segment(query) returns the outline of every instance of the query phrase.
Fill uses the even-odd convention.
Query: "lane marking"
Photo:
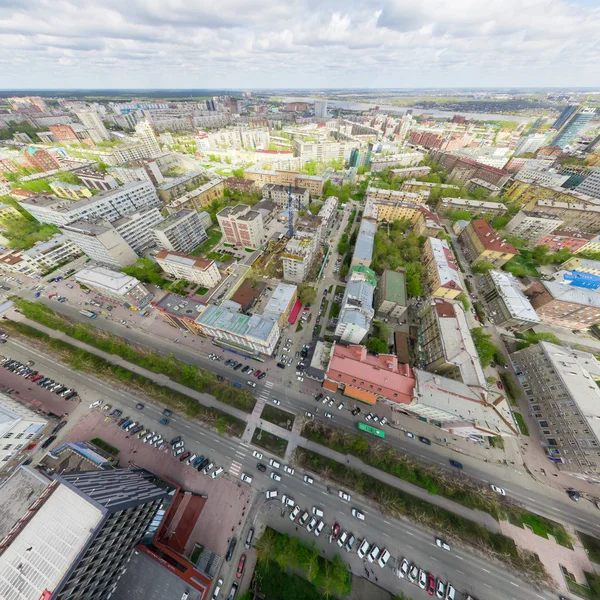
[[[456,555],[455,554],[456,558],[457,558],[464,561],[464,558],[460,556]]]
[[[492,589],[492,586],[484,582],[484,585],[491,589]]]
[[[434,557],[430,557],[432,561],[433,560],[436,561],[437,563],[438,561],[439,560]]]
[[[414,537],[415,534],[409,531],[407,531],[405,532]]]
[[[520,587],[519,585],[511,581],[510,583],[514,586],[516,587]]]
[[[489,574],[491,573],[490,571],[484,568],[481,568],[481,570]]]

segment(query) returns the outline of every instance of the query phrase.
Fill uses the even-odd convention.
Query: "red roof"
[[[294,305],[293,309],[292,309],[288,318],[288,322],[291,324],[295,323],[295,322],[302,307],[302,303],[298,300],[297,300]]]
[[[513,245],[498,237],[495,231],[485,219],[476,219],[470,223],[479,239],[480,239],[484,247],[488,250],[513,254],[519,254]]]

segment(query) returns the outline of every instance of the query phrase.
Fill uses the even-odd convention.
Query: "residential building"
[[[295,231],[294,235],[287,243],[283,254],[281,255],[283,267],[283,280],[301,284],[308,276],[318,251],[319,245],[319,239],[314,233],[302,231]]]
[[[573,329],[582,330],[587,329],[592,325],[600,322],[600,291],[567,285],[559,281],[542,281],[535,283],[524,291],[542,322]]]
[[[314,104],[314,117],[319,118],[326,119],[328,115],[327,116],[327,111],[328,105],[327,100],[316,100]]]
[[[473,264],[483,261],[489,262],[499,268],[519,252],[512,245],[498,237],[496,233],[486,220],[478,219],[470,222],[468,226],[459,234],[458,239],[462,245],[466,258]]]
[[[206,307],[205,303],[199,302],[188,296],[182,296],[172,293],[168,293],[157,302],[153,303],[163,320],[172,326],[183,331],[188,331],[195,335],[201,334],[202,330],[196,321],[200,313],[204,311]]]
[[[299,207],[307,207],[310,201],[310,194],[307,188],[294,187],[286,186],[275,184],[267,184],[262,187],[262,195],[263,199],[269,200],[275,203],[280,208],[287,208],[289,200],[288,196],[291,190],[293,209],[299,209]]]
[[[255,182],[250,179],[231,177],[225,178],[225,186],[228,190],[233,191],[239,192],[245,194],[251,194],[256,191]]]
[[[136,252],[113,226],[110,222],[102,219],[84,219],[78,221],[74,221],[67,225],[61,226],[61,231],[76,246],[91,259],[101,264],[120,269],[134,264],[138,258]]]
[[[285,186],[302,187],[308,189],[311,196],[319,196],[323,193],[324,177],[305,175],[293,170],[273,169],[263,169],[261,165],[256,165],[245,170],[244,174],[246,179],[254,180],[256,189],[260,189],[267,184],[276,184]],[[299,159],[293,159],[299,161]]]
[[[299,158],[305,162],[311,160],[323,163],[341,159],[349,160],[352,149],[360,146],[360,142],[350,141],[311,141],[307,142],[297,138],[293,138],[293,148],[294,156]]]
[[[431,167],[423,166],[420,167],[416,166],[414,167],[406,167],[398,169],[391,169],[389,173],[389,179],[395,179],[409,177],[417,177],[424,176],[428,175],[431,171]]]
[[[529,181],[516,181],[507,189],[506,200],[517,202],[527,209],[531,209],[536,203],[541,201],[553,203],[579,204],[588,205],[594,207],[600,204],[599,200],[593,196],[587,195],[575,190],[560,187],[544,185],[527,180]]]
[[[74,200],[78,200],[91,197],[92,195],[91,191],[86,187],[74,184],[64,183],[57,181],[49,183],[54,194],[59,197]]]
[[[76,113],[78,118],[86,129],[93,142],[97,143],[108,140],[110,139],[110,135],[101,118],[95,111],[80,111]]]
[[[97,171],[89,167],[83,167],[72,172],[79,178],[84,186],[88,188],[100,191],[106,191],[118,188],[119,184],[115,178],[110,174]]]
[[[371,150],[362,150],[359,148],[354,148],[351,152],[349,160],[349,167],[353,167],[368,166],[370,163],[372,155]]]
[[[146,119],[136,124],[135,129],[135,137],[142,146],[143,158],[154,158],[160,156],[162,153],[158,140],[151,125]]]
[[[373,255],[374,239],[377,229],[377,223],[363,216],[359,229],[353,254],[351,264],[351,268],[360,265],[367,267],[370,267]]]
[[[449,184],[438,184],[427,182],[423,182],[412,179],[402,182],[402,191],[412,192],[421,194],[425,191],[430,191],[431,189],[439,187],[442,191],[447,190],[460,190],[460,187],[455,185]],[[427,193],[427,198],[429,195]]]
[[[425,201],[429,198],[430,192],[430,188],[419,187],[416,191],[396,190],[390,190],[369,186],[366,192],[366,196],[374,199],[378,201],[386,200],[390,202],[400,202],[405,201],[415,203],[421,203]]]
[[[378,316],[396,320],[399,321],[402,317],[407,308],[406,270],[402,269],[394,270],[385,269],[375,290],[375,311]]]
[[[260,149],[267,149],[270,142],[269,128],[265,127],[235,127],[233,128],[222,129],[209,133],[207,136],[209,148],[227,148],[232,147],[245,148],[253,150]]]
[[[137,278],[103,267],[90,267],[82,270],[75,274],[76,281],[95,291],[105,298],[110,299],[135,309],[140,309],[144,307],[152,300],[153,296],[148,290]]]
[[[541,322],[530,301],[521,289],[518,280],[510,273],[498,270],[490,270],[483,276],[482,295],[488,307],[487,313],[488,317],[495,325],[504,329],[518,331],[528,329]]]
[[[600,261],[596,260],[585,259],[577,256],[574,256],[561,264],[560,268],[564,270],[574,270],[595,275],[600,275]]]
[[[563,224],[563,221],[555,215],[538,212],[520,210],[508,223],[505,227],[506,231],[517,237],[524,239],[533,244],[537,244],[539,240],[550,235]]]
[[[155,160],[140,159],[132,162],[125,166],[113,167],[107,169],[108,173],[113,176],[122,184],[137,181],[147,181],[156,186],[161,185],[165,179],[160,170]]]
[[[511,354],[513,365],[525,390],[531,414],[538,425],[548,457],[559,469],[586,480],[598,481],[600,446],[600,389],[597,384],[600,377],[600,365],[594,355],[586,352],[542,341]]]
[[[223,234],[225,242],[238,246],[242,246],[246,248],[258,248],[261,244],[263,240],[264,234],[263,222],[261,213],[252,209],[247,205],[239,204],[233,207],[227,207],[221,210],[217,215],[218,224]]]
[[[419,364],[428,371],[439,373],[454,379],[458,379],[467,385],[486,389],[487,385],[485,376],[470,330],[463,306],[460,302],[452,302],[442,298],[432,297],[430,303],[419,312]]]
[[[191,256],[178,252],[163,249],[155,255],[156,261],[163,270],[173,276],[191,282],[196,283],[206,288],[211,289],[220,283],[221,279],[221,275],[214,260],[210,260],[199,257]]]
[[[206,182],[207,177],[202,171],[193,171],[176,178],[171,178],[167,180],[161,185],[157,189],[159,197],[166,203],[174,200],[199,187]]]
[[[220,179],[213,179],[173,201],[167,207],[167,211],[172,214],[182,209],[191,209],[200,211],[209,205],[215,200],[220,199],[223,195],[225,188],[224,180]]]
[[[333,196],[329,196],[322,205],[317,216],[321,220],[323,236],[326,236],[328,232],[332,227],[336,217],[338,204],[339,201],[337,197]]]
[[[265,315],[272,314],[277,318],[280,329],[284,328],[297,302],[297,286],[280,282],[274,290],[265,307],[263,313]]]
[[[33,146],[28,146],[23,152],[23,161],[27,167],[35,168],[44,171],[52,171],[60,168],[60,163],[56,157],[45,149]]]
[[[568,105],[561,113],[551,128],[557,132],[552,139],[552,145],[563,149],[571,143],[583,129],[596,115],[595,109],[589,108],[585,108],[584,105]]]
[[[213,222],[211,216],[208,212],[204,211],[198,212],[198,216],[201,224],[204,228],[206,232],[213,224]]]
[[[49,223],[60,226],[70,223],[78,219],[98,217],[112,222],[128,214],[144,209],[156,207],[160,208],[162,204],[156,193],[154,186],[147,182],[133,182],[119,188],[109,190],[79,201],[70,201],[43,194],[21,201],[21,205],[33,216],[42,223]]]
[[[595,168],[584,180],[581,184],[576,187],[575,190],[580,193],[600,199],[600,169]]]
[[[414,373],[408,364],[399,363],[397,357],[392,354],[380,354],[376,356],[369,354],[364,346],[343,346],[334,342],[323,385],[325,389],[335,392],[339,390],[348,397],[374,406],[379,401],[394,407],[399,406],[404,407],[412,401],[415,384]]]
[[[151,525],[163,503],[167,501],[171,487],[143,468],[94,470],[56,475],[39,495],[30,496],[30,506],[0,543],[0,597],[9,599],[43,599],[68,600],[110,597],[131,554]]]
[[[11,186],[1,173],[1,170],[0,173],[0,196],[10,195],[11,191]]]
[[[526,166],[519,170],[515,176],[515,180],[535,183],[553,187],[561,187],[570,177],[570,175],[562,175],[553,171],[546,169]]]
[[[151,247],[155,245],[155,239],[152,234],[153,229],[157,227],[164,219],[158,208],[148,208],[136,212],[128,214],[112,222],[111,225],[133,249],[137,254],[141,254]]]
[[[466,181],[465,187],[468,191],[475,193],[483,189],[489,198],[497,197],[501,193],[502,188],[487,182],[481,179],[475,178]]]
[[[433,160],[444,167],[448,172],[451,179],[465,183],[474,178],[480,179],[499,187],[503,187],[512,175],[507,171],[478,162],[469,158],[447,152],[440,150],[434,150],[429,154]]]
[[[22,214],[11,204],[0,204],[0,221],[5,225],[11,223],[9,222],[17,221],[24,218]]]
[[[576,254],[581,251],[585,251],[600,252],[600,235],[591,233],[586,233],[577,229],[557,229],[550,235],[544,237],[539,240],[536,245],[547,245],[550,252],[555,252],[564,248],[568,249],[572,253]]]
[[[348,281],[346,285],[335,331],[335,336],[342,342],[348,344],[360,344],[370,329],[374,313],[373,305],[375,289],[377,285],[376,273],[363,265],[351,267]]]
[[[473,216],[482,216],[486,215],[495,216],[499,216],[505,214],[508,209],[504,203],[475,200],[461,198],[441,197],[437,206],[437,210],[463,210],[467,211]]]
[[[472,135],[465,133],[450,133],[438,130],[423,130],[413,129],[408,136],[410,144],[420,146],[427,149],[438,149],[450,151],[458,149],[469,145],[473,139]]]
[[[426,155],[420,152],[409,152],[409,153],[381,156],[375,154],[371,155],[370,170],[373,172],[379,172],[389,168],[414,167],[420,164]]]
[[[216,344],[247,352],[251,355],[263,354],[268,356],[272,355],[280,334],[279,319],[271,313],[264,315],[255,314],[251,316],[239,312],[241,307],[238,303],[227,300],[219,306],[209,305],[196,320],[197,324],[205,334],[213,337]]]
[[[202,223],[199,214],[194,210],[184,209],[170,215],[151,230],[151,232],[157,245],[161,248],[172,251],[186,253],[190,253],[208,238],[205,228]]]
[[[463,289],[459,275],[457,261],[451,248],[447,241],[443,239],[428,237],[424,245],[422,262],[424,269],[424,281],[429,290],[429,293],[433,296],[453,299],[463,292]]]
[[[525,206],[526,210],[555,216],[563,221],[563,227],[581,229],[593,235],[600,234],[600,205],[596,206],[584,203],[574,203],[558,202],[550,200],[538,200],[537,202]]]
[[[48,423],[48,419],[43,415],[27,407],[4,392],[0,392],[0,471],[20,451],[24,452],[28,445],[37,442],[39,436]]]
[[[49,127],[49,131],[57,142],[63,142],[68,143],[75,142],[77,143],[81,140],[71,125],[51,125]]]

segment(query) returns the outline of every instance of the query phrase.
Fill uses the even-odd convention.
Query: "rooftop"
[[[189,209],[182,209],[177,212],[172,214],[167,217],[161,222],[153,227],[153,229],[162,231],[171,227],[177,223],[182,219],[186,218],[190,215],[196,212],[196,211]]]
[[[114,271],[105,267],[94,267],[81,270],[75,274],[75,279],[79,282],[91,287],[98,286],[108,289],[118,294],[124,294],[140,283],[136,278],[117,271]]]
[[[541,283],[548,291],[553,298],[559,300],[576,304],[585,305],[600,308],[600,291],[571,286],[555,281],[542,281]]]
[[[473,200],[461,198],[446,197],[442,197],[440,200],[442,204],[453,204],[457,206],[469,207],[476,208],[485,208],[491,210],[509,210],[505,204],[498,202],[488,202],[477,200]]]
[[[535,323],[540,322],[540,319],[528,299],[520,288],[518,281],[511,273],[497,270],[493,270],[488,273],[493,281],[497,291],[504,301],[507,308],[513,317],[518,319]]]
[[[369,220],[363,219],[361,223],[356,242],[353,257],[353,259],[365,260],[366,261],[371,261],[373,253],[374,237],[377,230],[377,225]]]
[[[193,178],[198,177],[204,176],[203,172],[199,171],[193,171],[176,178],[171,179],[165,182],[158,187],[159,190],[164,191],[168,190],[176,186],[186,182]]]
[[[165,260],[182,265],[183,266],[196,269],[205,270],[212,266],[215,262],[214,260],[188,255],[183,253],[162,249],[155,256],[156,259]]]
[[[267,341],[271,335],[274,329],[278,328],[277,320],[268,316],[258,315],[249,316],[236,311],[233,306],[227,305],[218,306],[214,305],[209,305],[203,313],[196,320],[201,327],[205,326],[221,330],[239,336],[257,339],[261,342]]]
[[[189,297],[182,296],[172,293],[168,293],[153,305],[161,311],[177,317],[188,318],[195,320],[204,309],[206,304],[196,301]]]
[[[295,297],[297,290],[297,286],[291,284],[279,283],[273,292],[271,297],[264,308],[264,312],[271,312],[280,314],[285,312],[290,304],[291,300]]]
[[[462,287],[458,271],[457,263],[453,252],[446,240],[429,237],[428,240],[432,250],[433,260],[438,276],[440,286],[443,287],[462,290]]]
[[[488,222],[483,219],[477,219],[470,222],[474,231],[486,250],[511,254],[515,255],[518,253],[514,246],[500,238],[498,238],[496,233]]]

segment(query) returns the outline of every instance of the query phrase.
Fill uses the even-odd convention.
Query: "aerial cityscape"
[[[599,11],[587,2],[424,3],[298,4],[136,2],[65,3],[27,2],[1,5],[0,169],[0,600],[542,600],[600,600],[600,89],[597,77]]]

